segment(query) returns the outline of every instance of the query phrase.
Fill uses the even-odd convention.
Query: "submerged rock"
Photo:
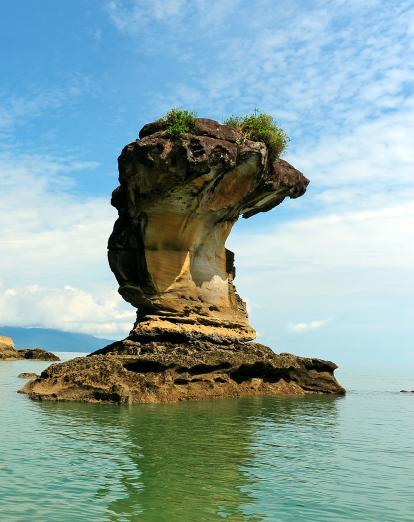
[[[235,129],[209,119],[198,119],[192,132],[173,137],[168,134],[162,121],[145,125],[138,140],[126,146],[119,158],[119,187],[113,192],[112,201],[119,215],[108,243],[109,264],[117,279],[122,297],[138,309],[136,322],[128,338],[85,357],[50,366],[38,378],[27,383],[22,391],[34,399],[129,403],[158,402],[260,395],[322,393],[346,393],[333,376],[336,365],[328,361],[274,353],[270,348],[251,342],[256,335],[248,320],[245,303],[235,291],[234,253],[225,248],[225,242],[234,224],[240,216],[248,218],[259,212],[266,212],[282,202],[286,197],[295,198],[303,195],[309,182],[301,173],[283,159],[270,160],[266,144],[246,139]]]

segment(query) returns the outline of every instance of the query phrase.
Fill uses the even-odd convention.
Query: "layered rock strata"
[[[10,337],[0,336],[0,360],[7,360],[30,359],[48,361],[60,361],[59,357],[48,351],[38,348],[30,348],[17,350],[12,339]]]
[[[35,399],[128,403],[155,402],[262,395],[319,393],[340,394],[345,393],[333,375],[336,365],[331,362],[274,353],[270,348],[251,342],[256,335],[248,320],[245,304],[235,291],[234,254],[224,246],[234,224],[240,216],[247,218],[272,209],[287,197],[296,198],[305,192],[309,180],[283,159],[270,160],[266,144],[245,139],[235,129],[207,119],[197,119],[193,132],[174,137],[168,134],[162,121],[146,125],[140,132],[140,139],[126,146],[119,158],[119,187],[113,192],[112,201],[119,215],[108,243],[109,264],[119,284],[119,291],[123,298],[137,308],[137,320],[128,338],[96,352],[90,356],[51,366],[24,387],[23,392]]]

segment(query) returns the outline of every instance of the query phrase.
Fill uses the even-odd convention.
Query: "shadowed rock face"
[[[109,264],[118,281],[120,295],[139,310],[133,332],[138,335],[156,331],[190,333],[205,336],[217,336],[247,341],[255,338],[255,333],[248,322],[245,304],[237,294],[233,282],[235,275],[234,254],[224,247],[232,227],[240,215],[247,218],[259,212],[267,211],[282,202],[285,197],[296,198],[305,192],[309,180],[284,160],[269,161],[266,147],[263,143],[246,140],[234,129],[209,119],[198,119],[193,133],[173,138],[164,131],[160,121],[147,125],[140,131],[140,139],[126,146],[118,160],[120,186],[113,192],[112,203],[118,210],[119,216],[109,240]]]

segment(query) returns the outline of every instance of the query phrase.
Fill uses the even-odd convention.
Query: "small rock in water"
[[[23,372],[18,375],[18,378],[27,379],[34,379],[40,377],[35,373],[31,373]]]
[[[0,360],[8,361],[12,360],[29,359],[47,361],[60,361],[60,358],[54,354],[48,351],[44,350],[40,348],[31,348],[21,349],[17,350],[13,341],[10,337],[0,336]]]
[[[30,348],[26,349],[22,349],[18,350],[18,353],[21,358],[28,359],[47,361],[60,361],[60,358],[51,352],[45,350],[40,348]]]
[[[414,393],[414,390],[400,390],[400,393]]]

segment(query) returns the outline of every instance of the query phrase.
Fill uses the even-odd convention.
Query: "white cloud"
[[[315,320],[309,322],[289,323],[288,326],[289,330],[298,333],[319,329],[324,326],[327,322],[327,320]]]
[[[24,287],[14,288],[5,288],[0,285],[0,314],[1,324],[15,326],[50,327],[67,331],[92,333],[102,336],[114,336],[125,335],[131,328],[135,318],[135,311],[131,308],[127,310],[123,309],[121,297],[115,292],[110,292],[99,299],[83,290],[67,285],[60,288],[43,287],[35,283]]]
[[[243,230],[243,222],[234,235],[230,237],[230,246],[237,254],[236,262],[239,266],[267,270],[271,269],[288,274],[345,268],[380,268],[409,269],[414,266],[414,203],[410,202],[399,205],[356,212],[345,212],[291,221],[274,226],[263,233],[249,233]]]
[[[193,33],[195,27],[207,29],[210,25],[210,30],[214,30],[214,25],[221,25],[225,16],[235,10],[239,4],[238,0],[154,0],[145,3],[140,0],[108,0],[106,4],[106,9],[111,20],[119,31],[138,36],[140,31],[150,29],[155,22],[161,24],[177,35],[187,35]]]
[[[353,186],[365,192],[363,199],[370,196],[370,191],[381,192],[387,190],[395,190],[403,186],[410,185],[414,188],[414,175],[413,171],[414,157],[414,104],[411,100],[402,103],[398,112],[387,113],[374,119],[351,128],[339,129],[334,133],[321,139],[316,143],[297,147],[293,157],[295,165],[304,171],[315,184],[323,187]],[[336,191],[341,197],[341,187]]]
[[[44,280],[52,280],[57,276],[62,276],[62,266],[68,278],[67,267],[73,265],[80,274],[82,265],[86,271],[90,270],[91,264],[105,257],[106,240],[110,232],[115,214],[104,198],[86,198],[70,194],[71,180],[64,174],[76,171],[86,171],[97,166],[95,162],[83,163],[69,159],[32,155],[11,157],[6,155],[0,155],[0,169],[2,189],[2,197],[0,201],[0,213],[2,217],[2,233],[0,239],[0,251],[8,253],[0,258],[1,273],[7,273],[11,283],[22,276],[26,278],[32,272]]]

